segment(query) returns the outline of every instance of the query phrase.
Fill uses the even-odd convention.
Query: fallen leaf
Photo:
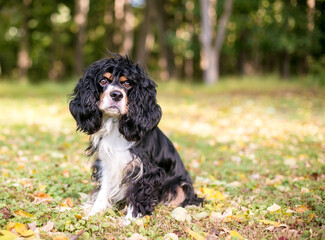
[[[71,199],[70,198],[66,198],[68,199],[65,199],[63,203],[64,203],[71,208],[73,207],[73,203]]]
[[[310,213],[312,214],[309,214],[309,217],[307,221],[306,222],[308,223],[314,218],[315,214],[314,213]]]
[[[76,240],[86,231],[83,229],[79,231],[76,235],[72,235],[69,240]]]
[[[193,218],[198,221],[203,219],[207,217],[208,216],[210,215],[206,212],[200,212],[200,213],[193,215]]]
[[[229,231],[230,236],[232,237],[236,237],[240,239],[244,239],[245,238],[241,236],[238,232],[234,231]]]
[[[274,226],[270,226],[264,229],[268,231],[272,231],[276,228]]]
[[[46,185],[40,185],[39,187],[39,191],[42,192],[44,192],[46,188]]]
[[[187,210],[181,207],[179,207],[175,208],[172,212],[172,217],[178,221],[184,222],[186,219],[187,214]]]
[[[203,193],[207,200],[225,200],[226,198],[226,196],[219,191],[216,190],[212,188],[208,188],[205,187],[201,188],[201,192]]]
[[[51,196],[45,193],[41,192],[37,193],[36,193],[33,195],[31,195],[33,199],[34,197],[34,202],[36,203],[51,202],[53,200]]]
[[[147,238],[137,233],[135,233],[130,237],[126,239],[130,240],[147,240]]]
[[[78,214],[75,214],[75,217],[79,220],[83,219],[82,218],[82,215]]]
[[[294,209],[295,211],[299,213],[303,213],[308,210],[310,210],[306,207],[308,206],[302,205],[297,205]]]
[[[66,178],[70,177],[70,170],[68,169],[66,169],[62,171],[62,175]]]
[[[205,240],[205,237],[204,237],[197,233],[186,227],[184,227],[184,231],[186,232],[192,237],[197,240]]]
[[[2,218],[5,219],[9,219],[11,216],[11,212],[8,208],[4,207],[3,206],[0,210],[1,215],[2,213]]]
[[[282,236],[277,240],[288,240],[288,238],[287,238],[283,236]]]
[[[280,225],[280,223],[278,222],[267,220],[259,220],[259,222],[269,225],[271,225],[275,227],[279,227]]]
[[[62,235],[57,235],[59,236],[56,236],[52,239],[55,240],[69,240],[66,236]]]
[[[303,187],[301,189],[301,193],[308,193],[311,191],[307,188]]]
[[[34,232],[32,230],[28,230],[26,229],[26,225],[21,223],[16,223],[15,225],[15,229],[17,233],[18,233],[22,236],[25,237],[29,237],[34,235]]]
[[[15,239],[19,237],[15,234],[7,230],[0,230],[0,240],[15,240]]]
[[[34,222],[27,224],[29,229],[33,231],[35,231],[37,226],[37,224],[35,220]]]
[[[267,211],[271,212],[275,212],[281,209],[281,206],[278,205],[274,203],[274,204],[267,208]]]
[[[53,229],[54,225],[55,224],[51,221],[48,221],[46,225],[39,229],[42,231],[49,232]]]
[[[166,234],[163,238],[163,240],[178,240],[178,236],[174,233],[170,233]]]
[[[34,218],[36,217],[32,214],[26,212],[19,209],[19,210],[14,211],[14,214],[22,217],[30,218]]]
[[[6,228],[9,232],[10,231],[15,228],[15,225],[16,223],[9,222],[6,226]]]

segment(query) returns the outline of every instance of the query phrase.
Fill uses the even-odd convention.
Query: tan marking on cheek
[[[174,199],[171,198],[175,197],[174,196],[170,194],[169,199],[172,199],[170,202],[169,200],[168,206],[175,207],[179,206],[186,198],[186,196],[182,188],[178,186],[176,196]]]
[[[104,102],[104,98],[106,94],[106,91],[104,92],[100,95],[100,99],[98,104],[98,108],[101,110],[104,110],[103,106]]]
[[[110,78],[112,74],[108,72],[103,75],[103,76],[107,78],[107,79],[111,79]]]

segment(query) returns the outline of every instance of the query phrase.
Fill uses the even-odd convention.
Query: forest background
[[[107,50],[118,53],[130,55],[132,59],[148,67],[150,74],[159,80],[197,81],[209,84],[217,82],[220,75],[260,75],[275,74],[285,79],[295,76],[312,76],[315,81],[324,83],[325,73],[325,1],[317,0],[249,0],[245,1],[235,0],[157,0],[153,1],[137,0],[108,0],[104,1],[74,0],[59,1],[25,0],[20,2],[0,0],[0,47],[0,78],[9,80],[16,79],[22,82],[30,81],[34,83],[47,81],[56,82],[66,81],[80,74],[92,62],[108,55]]]

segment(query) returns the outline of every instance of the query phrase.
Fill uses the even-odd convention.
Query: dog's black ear
[[[101,125],[102,113],[98,108],[97,103],[99,100],[99,93],[97,88],[96,81],[95,71],[90,68],[95,68],[91,66],[81,79],[80,79],[73,92],[70,96],[71,100],[69,106],[70,111],[72,115],[75,119],[77,123],[77,130],[84,132],[90,135],[96,132],[100,129]]]
[[[138,79],[136,79],[136,84],[132,88],[128,96],[128,110],[127,114],[122,116],[120,120],[119,127],[120,133],[124,136],[126,140],[131,141],[138,141],[142,139],[148,132],[158,125],[162,115],[160,106],[157,104],[156,97],[156,85],[147,75],[141,66],[137,64],[136,67]]]

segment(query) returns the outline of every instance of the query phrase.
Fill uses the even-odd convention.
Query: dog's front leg
[[[108,198],[110,189],[109,182],[106,176],[104,176],[106,175],[102,176],[100,183],[100,188],[93,206],[89,214],[89,216],[94,215],[99,212],[101,212],[105,210],[109,207],[112,207],[111,203],[110,203]]]
[[[133,205],[129,205],[128,207],[126,217],[125,215],[124,225],[128,225],[134,220],[137,218],[142,217],[142,215],[140,213],[136,215],[138,216],[134,217],[133,215],[134,209],[132,206]]]

